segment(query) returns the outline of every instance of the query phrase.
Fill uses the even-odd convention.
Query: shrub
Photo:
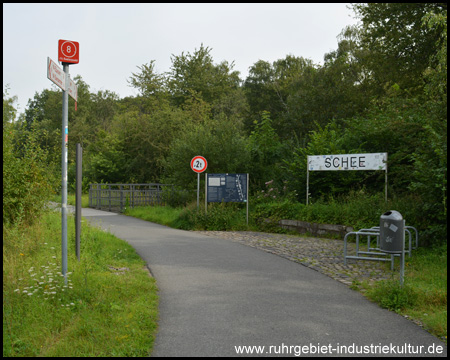
[[[3,134],[3,224],[13,224],[25,220],[31,223],[45,207],[44,205],[52,191],[55,181],[48,169],[48,165],[46,161],[47,156],[46,152],[41,149],[37,143],[37,139],[38,135],[32,130],[24,134],[24,138],[21,145],[23,149],[18,149],[18,146],[14,146],[13,140],[14,134],[13,124],[8,123],[4,123]]]

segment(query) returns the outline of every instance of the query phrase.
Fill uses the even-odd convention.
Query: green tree
[[[127,80],[130,85],[135,88],[140,92],[141,96],[148,98],[152,96],[156,96],[161,93],[165,91],[165,85],[166,83],[164,75],[158,74],[155,71],[155,60],[151,60],[149,64],[144,64],[141,66],[137,66],[140,71],[139,73],[133,73],[129,80]]]
[[[166,157],[164,171],[164,182],[182,186],[189,189],[196,189],[197,177],[190,167],[190,162],[193,157],[197,155],[202,155],[207,159],[208,163],[207,173],[244,173],[248,171],[249,155],[247,148],[246,138],[242,132],[242,127],[234,121],[227,118],[223,113],[203,123],[193,123],[187,124],[177,138],[173,140],[168,156]]]
[[[170,95],[168,91],[168,85],[167,74],[157,74],[155,68],[155,62],[153,59],[149,64],[145,64],[137,67],[141,72],[133,73],[128,82],[130,86],[135,88],[139,91],[140,95],[132,100],[129,100],[127,105],[137,106],[141,112],[150,113],[159,108],[160,105],[169,101]],[[127,110],[131,110],[128,106]]]
[[[250,132],[253,127],[254,121],[258,121],[259,114],[263,111],[267,111],[272,114],[277,114],[279,110],[279,106],[275,89],[273,89],[274,75],[275,77],[274,70],[271,64],[267,61],[259,60],[249,69],[249,74],[246,79],[243,86],[250,109],[250,115],[245,124],[248,132]]]
[[[317,67],[308,59],[287,55],[284,59],[276,60],[273,64],[260,60],[250,68],[249,75],[245,81],[244,89],[251,113],[245,123],[248,133],[252,130],[254,122],[258,121],[262,111],[267,111],[271,114],[273,127],[282,139],[289,139],[302,138],[312,129],[313,121],[317,121],[316,100],[321,92],[315,90],[317,86]]]
[[[17,111],[18,110],[14,107],[14,103],[18,100],[16,96],[10,97],[8,97],[8,87],[7,85],[3,91],[3,128],[5,132],[5,127],[7,127],[7,124],[13,123],[16,117]]]
[[[3,96],[3,225],[17,224],[23,221],[31,224],[38,216],[41,211],[45,208],[45,203],[54,186],[54,180],[48,170],[46,161],[48,155],[40,148],[36,134],[32,125],[30,130],[21,145],[20,153],[14,143],[15,131],[14,119],[16,112],[14,105],[15,98],[7,98],[7,91],[4,91]]]
[[[168,87],[171,94],[174,105],[179,106],[183,105],[187,99],[191,96],[192,91],[200,95],[203,100],[211,104],[234,89],[238,88],[240,80],[238,71],[233,71],[234,64],[223,61],[216,65],[213,62],[212,56],[210,55],[211,49],[207,47],[202,46],[192,54],[183,52],[178,56],[171,55],[172,65],[168,75]]]
[[[150,114],[141,113],[135,110],[128,111],[116,116],[114,120],[112,131],[118,135],[121,143],[121,148],[124,154],[125,161],[123,171],[126,175],[127,181],[133,181],[142,183],[147,182],[160,182],[163,171],[164,158],[168,155],[172,141],[178,136],[186,119],[186,113],[180,109],[174,108],[168,106],[155,111]]]
[[[427,100],[424,105],[427,120],[422,126],[421,132],[423,135],[421,143],[414,151],[412,155],[414,163],[412,182],[409,187],[410,190],[421,194],[425,202],[424,210],[435,219],[437,224],[430,231],[435,239],[447,239],[447,112],[447,15],[431,12],[424,17],[425,26],[443,29],[437,43],[437,52],[430,57],[429,67],[424,71],[425,84],[425,96]]]
[[[251,174],[250,179],[253,188],[258,189],[264,189],[264,183],[270,181],[275,181],[275,184],[280,185],[285,179],[283,175],[282,162],[287,156],[287,152],[290,144],[286,141],[282,143],[280,138],[277,134],[272,126],[272,122],[269,112],[263,110],[260,121],[255,121],[254,129],[251,133],[248,139],[248,150],[250,154],[249,173]]]
[[[94,151],[90,147],[89,158],[89,162],[84,165],[84,176],[92,182],[115,183],[119,183],[126,182],[128,174],[124,171],[126,162],[125,159],[125,155],[122,148],[122,144],[117,134],[112,134],[100,129],[97,134],[95,145],[96,150]]]
[[[427,13],[446,14],[447,8],[447,3],[360,3],[352,5],[357,17],[362,21],[361,32],[361,47],[370,50],[370,57],[366,58],[374,83],[382,94],[383,90],[388,89],[394,84],[398,84],[401,89],[406,89],[415,94],[419,94],[423,86],[422,74],[429,65],[430,56],[436,53],[437,43],[441,35],[443,24],[431,28],[424,25],[422,19]]]
[[[56,161],[58,155],[57,148],[61,149],[62,105],[62,92],[58,90],[51,90],[45,89],[40,93],[36,92],[33,99],[30,99],[24,113],[24,119],[19,119],[20,127],[15,135],[21,138],[26,138],[34,125],[34,130],[40,134],[37,138],[40,147],[49,151],[49,156],[53,156],[53,161]],[[23,139],[18,139],[18,143],[23,142]],[[60,157],[60,149],[59,154]]]

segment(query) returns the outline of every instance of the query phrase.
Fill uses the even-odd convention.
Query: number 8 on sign
[[[195,156],[191,161],[191,167],[194,172],[201,173],[205,171],[207,167],[207,162],[205,158],[201,156]]]
[[[74,41],[66,40],[59,40],[58,43],[58,60],[64,63],[75,64],[79,63],[79,43]]]

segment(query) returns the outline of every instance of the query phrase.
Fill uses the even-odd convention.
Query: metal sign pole
[[[307,166],[307,175],[306,192],[306,205],[308,205],[309,197],[309,169]]]
[[[208,183],[208,176],[206,172],[205,174],[205,214],[207,214],[207,207],[208,193],[208,189],[207,191],[208,187],[207,185]]]
[[[62,220],[62,273],[64,277],[65,284],[67,284],[67,210],[67,168],[68,146],[68,91],[63,89],[62,106],[62,204],[61,208]],[[65,78],[66,82],[65,88],[68,89],[69,77],[69,64],[63,62],[63,70],[66,76]]]
[[[200,181],[200,173],[198,173],[198,177],[197,192],[197,210],[199,210],[199,197]]]
[[[388,168],[387,159],[388,153],[386,153],[386,161],[385,178],[385,202],[387,202],[388,198],[387,200],[388,186]]]
[[[82,151],[81,144],[77,143],[76,152],[76,213],[75,220],[76,242],[76,256],[80,262],[80,249],[81,227],[81,207],[82,185]]]
[[[403,286],[404,282],[404,275],[405,257],[405,248],[404,250],[405,244],[405,233],[406,231],[404,229],[402,237],[402,250],[400,260],[401,261],[400,268],[400,286]],[[403,228],[405,229],[406,223],[405,219],[404,221],[403,219]]]
[[[246,204],[247,202],[246,207],[246,224],[248,227],[248,223],[249,207],[249,195],[248,197],[249,191],[249,175],[247,172],[247,199]]]

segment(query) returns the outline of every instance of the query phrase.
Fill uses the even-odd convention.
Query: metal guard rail
[[[182,192],[188,192],[185,190],[176,190],[173,184],[147,183],[145,184],[90,184],[89,195],[89,207],[99,209],[110,211],[117,211],[122,212],[126,207],[164,205]]]

